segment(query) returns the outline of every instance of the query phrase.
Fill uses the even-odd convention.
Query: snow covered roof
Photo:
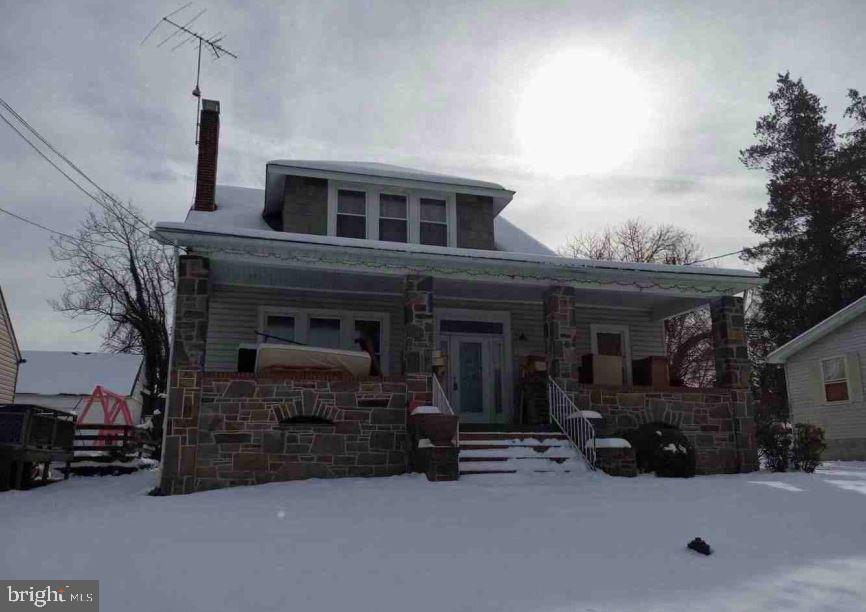
[[[23,351],[23,362],[19,370],[16,393],[24,393],[44,395],[83,395],[90,394],[98,384],[119,395],[131,395],[142,371],[143,361],[142,355],[123,354],[51,351]]]
[[[317,160],[276,160],[268,162],[268,166],[278,166],[295,170],[308,170],[357,175],[365,177],[393,178],[457,186],[471,187],[507,191],[502,185],[486,181],[448,175],[388,164],[372,162],[331,161]]]
[[[276,214],[282,205],[284,190],[285,177],[291,175],[342,181],[357,182],[417,189],[443,190],[492,197],[495,214],[501,212],[514,196],[514,192],[496,183],[420,170],[411,168],[373,162],[357,162],[306,160],[275,160],[267,163],[264,205],[264,210],[267,215]]]
[[[866,312],[866,297],[865,295],[812,327],[769,354],[767,358],[768,363],[783,364],[792,356],[820,339]]]
[[[185,225],[211,229],[232,230],[253,230],[269,232],[275,231],[264,220],[262,215],[263,203],[265,195],[262,189],[222,185],[217,185],[215,195],[217,207],[215,211],[196,211],[191,209],[188,214]],[[553,251],[500,215],[494,219],[495,246],[501,251],[542,255],[556,255]]]
[[[2,291],[2,287],[0,287],[0,324],[5,325],[13,348],[15,360],[21,360],[21,353],[13,327],[10,314],[6,305],[5,298]]]

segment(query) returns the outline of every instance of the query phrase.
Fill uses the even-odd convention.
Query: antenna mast
[[[164,23],[174,28],[173,32],[155,46],[161,47],[180,33],[182,40],[173,47],[172,51],[178,50],[190,42],[197,41],[196,84],[191,94],[197,99],[196,120],[196,132],[195,145],[199,144],[199,136],[201,101],[200,79],[202,48],[211,52],[214,61],[224,56],[228,56],[237,60],[237,56],[222,46],[221,42],[225,39],[225,35],[220,32],[207,36],[202,32],[190,29],[191,24],[205,13],[207,9],[203,9],[183,24],[173,21],[173,17],[191,6],[193,2],[190,2],[161,18],[140,43],[143,45],[158,28]]]

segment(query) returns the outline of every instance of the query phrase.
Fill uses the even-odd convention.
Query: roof
[[[142,372],[143,356],[131,354],[48,351],[23,351],[24,363],[20,365],[16,394],[25,393],[43,395],[86,395],[92,393],[97,384],[119,395],[127,396],[132,394]]]
[[[858,317],[866,312],[866,296],[863,296],[830,316],[770,353],[766,358],[769,363],[783,364],[792,356],[839,328]]]
[[[273,233],[274,231],[265,221],[262,215],[262,210],[265,194],[263,189],[223,185],[217,185],[215,195],[217,207],[215,211],[198,211],[191,209],[188,214],[184,226],[226,230],[253,230]],[[555,255],[553,251],[500,215],[494,218],[494,233],[497,248],[503,251],[541,255]]]
[[[373,162],[358,162],[311,160],[275,160],[267,163],[265,187],[264,210],[267,215],[276,214],[282,206],[285,176],[300,176],[350,182],[368,183],[413,189],[442,190],[445,186],[450,191],[490,197],[493,202],[495,214],[499,214],[512,199],[515,192],[507,189],[497,183],[437,173],[393,165]]]
[[[15,352],[16,360],[20,361],[21,357],[21,353],[12,324],[11,317],[6,304],[2,289],[0,286],[0,314],[2,314],[2,320],[7,327],[9,336],[11,340],[13,348]]]
[[[276,160],[268,162],[268,165],[296,169],[351,174],[367,177],[392,178],[441,184],[445,185],[460,186],[507,191],[502,185],[496,183],[426,171],[395,165],[373,162],[308,160]]]

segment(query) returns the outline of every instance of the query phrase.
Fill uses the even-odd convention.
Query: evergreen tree
[[[866,293],[866,226],[863,215],[866,178],[866,132],[860,129],[837,138],[835,125],[827,121],[825,108],[818,97],[807,90],[800,79],[795,81],[786,73],[778,77],[776,89],[769,94],[771,111],[758,120],[755,133],[757,143],[741,152],[741,160],[748,168],[763,169],[769,174],[767,207],[757,210],[750,224],[751,229],[765,238],[760,244],[744,252],[744,259],[761,263],[760,272],[769,282],[761,291],[758,311],[753,318],[751,334],[766,351],[786,342]],[[866,102],[851,91],[852,104],[847,114],[866,125]]]

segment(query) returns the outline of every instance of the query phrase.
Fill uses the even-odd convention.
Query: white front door
[[[448,354],[447,391],[451,403],[463,422],[491,423],[504,421],[505,415],[503,408],[503,342],[501,336],[485,334],[440,334],[440,347]]]

